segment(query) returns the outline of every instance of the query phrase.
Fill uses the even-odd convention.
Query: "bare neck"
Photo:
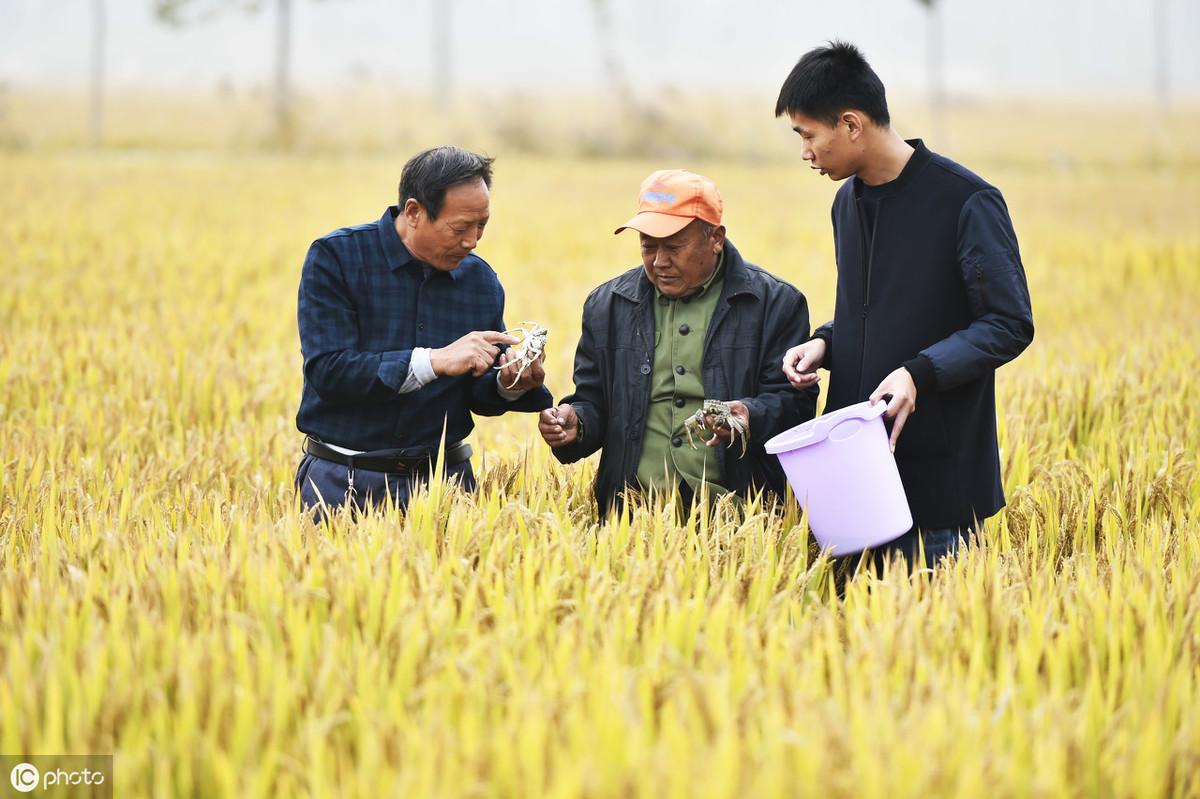
[[[404,222],[403,213],[396,215],[394,222],[394,227],[398,236],[404,245],[411,251],[411,236],[409,227]]]
[[[413,245],[412,229],[405,223],[403,215],[399,214],[394,221],[394,227],[401,241],[412,256],[422,263],[428,263],[421,253],[416,250]]]
[[[865,184],[873,186],[881,185],[896,179],[901,173],[915,151],[899,134],[889,127],[885,130],[877,132],[878,140],[870,143],[865,151],[863,166],[856,172],[856,176]]]

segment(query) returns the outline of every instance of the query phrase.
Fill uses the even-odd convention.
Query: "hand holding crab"
[[[745,457],[750,431],[750,418],[749,411],[744,403],[735,400],[727,402],[712,400],[705,400],[700,410],[683,424],[692,448],[697,448],[691,434],[702,435],[703,430],[708,429],[713,435],[705,441],[706,446],[713,447],[722,442],[731,444],[734,440],[740,438],[742,449],[740,457]]]
[[[535,323],[525,322],[526,327],[506,331],[506,335],[519,339],[518,343],[501,354],[499,363],[495,368],[500,369],[500,382],[506,389],[527,391],[544,383],[544,350],[548,333],[546,329]]]
[[[432,349],[429,354],[431,367],[437,376],[457,376],[469,373],[477,377],[482,376],[490,369],[500,351],[499,346],[505,344],[514,345],[520,340],[515,337],[496,331],[472,331],[444,347]]]
[[[501,353],[497,368],[500,370],[500,383],[507,389],[512,390],[527,391],[542,385],[545,377],[544,364],[544,355],[540,355],[527,366],[523,366],[520,357],[512,355],[510,350]]]

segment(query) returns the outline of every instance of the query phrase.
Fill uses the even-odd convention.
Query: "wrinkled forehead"
[[[490,192],[482,180],[458,184],[448,188],[443,201],[442,215],[446,215],[467,218],[487,217],[490,210]]]

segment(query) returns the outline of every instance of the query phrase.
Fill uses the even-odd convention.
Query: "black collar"
[[[872,193],[879,196],[885,196],[901,191],[910,184],[932,159],[932,153],[924,144],[921,139],[912,139],[905,142],[915,149],[901,172],[896,178],[889,182],[869,187]],[[866,186],[857,176],[853,177],[855,194],[860,196],[862,188]]]
[[[424,264],[415,257],[402,241],[395,227],[395,221],[399,213],[399,206],[389,206],[378,221],[378,230],[380,241],[387,259],[389,267],[394,270],[407,266],[418,268]],[[444,274],[452,279],[457,280],[461,265],[452,270],[448,271],[434,269],[435,274],[439,273]]]

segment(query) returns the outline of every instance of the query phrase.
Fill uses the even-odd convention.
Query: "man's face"
[[[849,126],[841,121],[832,126],[825,122],[799,113],[791,113],[790,117],[794,129],[802,140],[802,158],[810,163],[810,168],[830,177],[830,180],[839,181],[851,176],[857,171],[857,159],[858,149],[851,139]]]
[[[683,297],[697,290],[711,277],[724,242],[725,230],[723,226],[718,226],[708,235],[704,234],[700,224],[694,222],[674,235],[664,238],[655,238],[639,232],[642,258],[647,277],[664,296],[672,298]]]
[[[409,200],[403,212],[403,218],[410,228],[409,248],[415,257],[441,271],[452,271],[478,245],[490,216],[490,192],[482,180],[452,186],[448,189],[440,213],[436,219],[431,219],[423,208],[413,200]]]

